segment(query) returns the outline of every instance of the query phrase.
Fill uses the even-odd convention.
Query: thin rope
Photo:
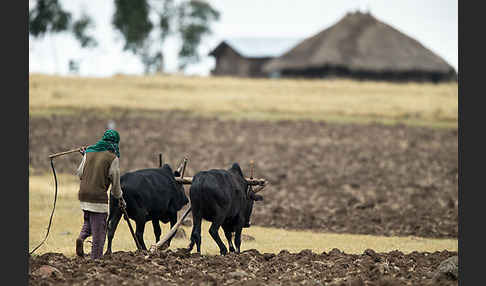
[[[48,226],[47,228],[47,232],[42,242],[30,252],[29,251],[29,255],[30,255],[40,247],[46,240],[48,236],[50,229],[54,212],[56,204],[57,199],[58,185],[57,178],[53,162],[53,158],[51,158],[51,167],[53,172],[55,183],[55,194],[52,212],[51,213]]]

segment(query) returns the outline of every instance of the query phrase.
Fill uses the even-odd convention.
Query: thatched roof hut
[[[457,80],[457,74],[453,67],[440,57],[415,40],[392,27],[380,21],[368,13],[355,12],[349,13],[334,25],[311,37],[306,39],[283,55],[268,62],[263,67],[263,71],[270,74],[277,74],[281,76],[302,77],[347,77],[361,79],[410,81],[431,81],[435,82],[442,81]]]

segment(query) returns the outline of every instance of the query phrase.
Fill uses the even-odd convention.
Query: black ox
[[[258,195],[250,188],[248,183],[245,179],[239,164],[234,163],[230,169],[226,170],[218,169],[214,169],[197,173],[193,178],[190,190],[190,196],[193,220],[193,225],[188,252],[192,251],[195,243],[197,246],[197,252],[200,253],[201,239],[201,222],[203,218],[212,222],[209,231],[210,235],[218,245],[222,255],[226,254],[228,250],[222,241],[218,233],[219,227],[222,226],[229,245],[229,251],[234,253],[235,249],[232,242],[232,233],[235,233],[234,241],[236,248],[236,252],[240,253],[241,238],[242,228],[250,226],[250,218],[252,211],[254,201],[264,200],[262,196]]]
[[[152,221],[156,242],[159,241],[161,235],[160,220],[164,223],[170,222],[171,228],[177,223],[177,213],[182,207],[188,203],[188,199],[184,192],[183,185],[175,180],[175,177],[180,176],[178,171],[173,171],[169,165],[165,164],[160,168],[155,168],[143,169],[132,172],[128,172],[121,176],[120,181],[124,199],[126,203],[126,208],[128,217],[136,221],[136,236],[143,250],[147,250],[143,238],[144,228],[147,221]],[[107,225],[107,232],[108,242],[106,254],[111,254],[112,240],[118,224],[123,213],[119,207],[119,200],[110,195],[110,212]],[[174,233],[167,242],[167,246],[169,246]]]

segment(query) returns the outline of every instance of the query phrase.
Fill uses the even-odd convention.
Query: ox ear
[[[231,166],[231,170],[234,170],[235,171],[243,177],[243,174],[241,169],[238,163],[233,163],[232,168]]]
[[[174,173],[174,177],[180,177],[181,173],[180,175],[179,171],[176,170],[172,173]]]

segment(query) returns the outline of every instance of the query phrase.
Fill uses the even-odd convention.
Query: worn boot
[[[80,238],[77,238],[76,241],[76,254],[80,257],[84,257],[83,242],[84,241]]]

